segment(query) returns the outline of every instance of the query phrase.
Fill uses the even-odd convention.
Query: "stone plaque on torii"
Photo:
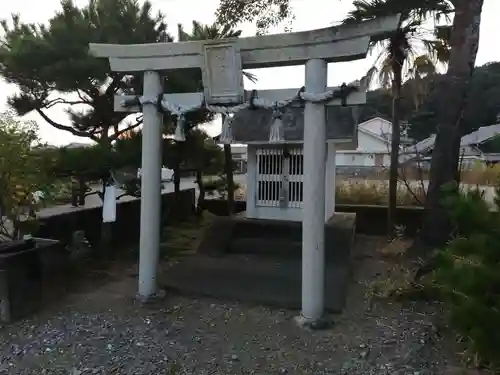
[[[143,108],[130,106],[130,97],[117,97],[115,101],[115,111],[143,111],[143,122],[141,220],[139,272],[139,297],[150,298],[157,292],[156,271],[159,257],[160,227],[162,113],[158,111],[158,98],[162,98],[161,106],[181,118],[184,113],[204,106],[210,111],[227,114],[244,107],[243,103],[254,98],[244,90],[242,69],[274,67],[305,64],[305,90],[300,97],[305,100],[304,121],[304,163],[305,177],[303,190],[302,281],[302,309],[299,322],[312,325],[322,319],[324,312],[324,279],[325,157],[326,153],[325,136],[325,105],[364,104],[366,100],[365,88],[352,93],[342,100],[331,93],[337,92],[335,88],[327,88],[327,63],[348,61],[365,58],[371,39],[392,33],[398,28],[401,18],[397,15],[364,22],[354,25],[345,25],[310,31],[209,41],[194,41],[175,43],[159,43],[136,45],[90,44],[90,50],[95,56],[108,58],[111,70],[117,72],[144,72],[144,89],[140,103]],[[198,67],[202,70],[204,93],[164,94],[160,73],[164,71]],[[266,106],[265,102],[287,105],[297,98],[298,88],[281,90],[258,91],[261,106]]]

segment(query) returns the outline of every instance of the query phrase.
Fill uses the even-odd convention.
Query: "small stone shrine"
[[[304,107],[298,105],[286,108],[280,115],[280,119],[273,115],[273,111],[266,109],[248,109],[238,112],[231,121],[232,143],[247,144],[247,155],[246,208],[245,217],[253,219],[272,219],[302,221],[303,189],[304,180],[307,176],[307,172],[304,168],[303,153],[304,119]],[[326,106],[326,140],[327,144],[325,190],[325,222],[331,218],[335,210],[335,180],[336,168],[335,157],[336,149],[355,149],[357,145],[357,106]],[[282,121],[280,134],[275,134],[275,139],[271,135],[274,121]]]

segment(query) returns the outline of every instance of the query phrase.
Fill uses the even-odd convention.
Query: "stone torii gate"
[[[399,27],[400,17],[396,15],[352,25],[345,25],[310,31],[232,39],[134,45],[90,44],[90,52],[96,56],[108,58],[112,71],[133,73],[144,72],[144,87],[139,106],[123,105],[127,97],[119,96],[115,98],[115,111],[140,111],[142,105],[143,119],[141,221],[139,272],[139,297],[144,300],[152,297],[157,293],[156,272],[159,256],[160,228],[162,112],[157,110],[159,104],[181,120],[184,113],[204,107],[210,111],[227,114],[249,106],[249,93],[244,91],[242,69],[287,66],[305,64],[305,91],[298,95],[305,101],[304,124],[304,168],[306,172],[303,191],[302,260],[302,311],[298,321],[302,324],[317,324],[324,316],[324,260],[325,186],[325,105],[341,105],[334,89],[327,89],[327,63],[348,61],[365,58],[371,39],[392,33]],[[203,76],[204,93],[164,94],[161,72],[187,68],[201,68]],[[297,99],[298,89],[268,90],[258,93],[258,100],[250,99],[252,105],[270,108],[284,107]],[[347,99],[347,104],[362,104],[366,101],[365,91],[352,93]],[[182,130],[182,121],[178,121],[178,132]]]

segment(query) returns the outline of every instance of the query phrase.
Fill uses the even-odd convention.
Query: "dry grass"
[[[388,193],[389,189],[387,181],[380,181],[353,179],[345,179],[337,182],[336,187],[336,202],[339,204],[355,204],[378,205],[388,205]],[[398,184],[397,203],[401,206],[421,206],[425,201],[425,190],[421,187],[413,187],[409,189],[403,184]],[[240,188],[235,193],[235,200],[240,200],[244,201],[246,198],[246,185],[242,184]]]
[[[344,180],[337,183],[336,188],[336,202],[340,204],[362,204],[387,205],[389,188],[388,183],[383,181],[353,180]],[[414,187],[410,190],[404,185],[399,184],[397,194],[397,204],[403,206],[417,206],[425,203],[425,190],[421,187]]]
[[[389,188],[387,179],[388,177],[385,171],[374,172],[373,175],[370,175],[365,178],[354,178],[338,175],[336,178],[336,202],[340,204],[387,205]],[[403,181],[398,181],[397,204],[400,206],[421,206],[425,201],[426,192],[424,186],[428,179],[428,174],[424,171],[419,171],[414,168],[406,168],[400,171],[400,175]],[[485,166],[479,164],[470,169],[462,171],[462,189],[470,189],[478,185],[483,187],[496,185],[500,180],[500,165]],[[246,200],[246,185],[241,183],[235,193],[235,200]]]
[[[374,298],[385,299],[389,298],[399,300],[410,294],[414,287],[413,283],[414,275],[414,271],[399,264],[393,266],[393,268],[389,270],[388,274],[373,280],[367,286],[367,296]]]
[[[194,253],[202,239],[206,227],[210,225],[214,216],[206,210],[201,218],[194,218],[191,220],[174,225],[165,227],[162,234],[163,240],[161,246],[164,251],[163,252],[166,256],[181,255],[186,255],[190,253]]]
[[[500,177],[500,164],[489,165],[487,166],[481,163],[477,163],[471,167],[462,169],[461,176],[461,180],[463,184],[490,186],[498,184]],[[429,172],[415,167],[404,167],[399,170],[400,179],[407,181],[425,181],[429,179]],[[375,171],[369,174],[366,178],[372,180],[389,180],[389,175],[388,170],[383,170]]]

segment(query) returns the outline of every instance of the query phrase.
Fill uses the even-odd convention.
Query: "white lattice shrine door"
[[[284,179],[283,170],[284,165],[288,165],[288,182],[285,187],[287,193],[287,206],[291,208],[302,208],[303,186],[303,153],[301,147],[288,148],[288,162],[285,162],[282,148],[260,148],[256,150],[257,160],[257,196],[256,205],[267,207],[280,207],[280,191],[283,186]]]
[[[288,186],[289,194],[289,207],[294,208],[302,208],[303,200],[303,180],[304,176],[303,149],[302,147],[297,147],[289,150],[289,188]]]

